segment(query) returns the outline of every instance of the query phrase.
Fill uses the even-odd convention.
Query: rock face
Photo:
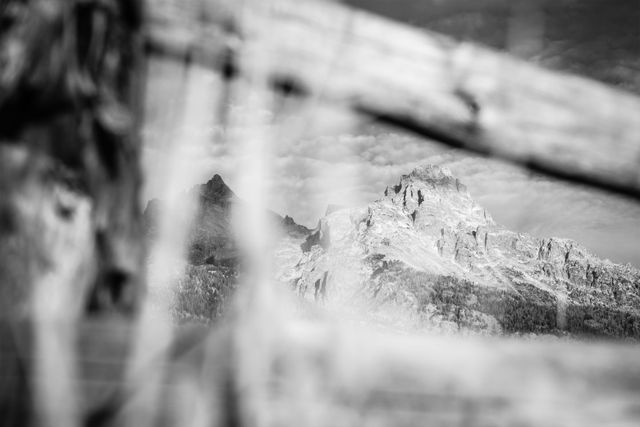
[[[329,249],[331,242],[330,233],[330,229],[326,220],[321,219],[318,223],[318,226],[308,236],[305,240],[300,246],[300,247],[304,253],[311,251],[314,246],[318,245],[324,249]]]
[[[328,273],[325,297],[328,305],[358,307],[373,321],[404,329],[438,329],[487,333],[557,333],[640,338],[640,272],[629,266],[623,266],[599,259],[571,240],[554,238],[542,239],[510,231],[497,224],[485,210],[474,202],[464,185],[446,169],[428,165],[415,170],[384,191],[384,197],[364,208],[339,210],[329,213],[303,245],[301,259],[290,274],[291,282],[300,294],[312,298],[312,284]],[[321,232],[328,234],[331,229],[331,242],[322,242]]]
[[[294,219],[287,215],[282,219],[281,223],[285,231],[290,235],[295,236],[301,238],[306,238],[311,231],[306,227],[302,225],[296,223]]]
[[[195,265],[207,264],[217,266],[232,267],[238,262],[238,250],[234,237],[231,220],[233,206],[242,208],[244,203],[227,185],[219,174],[215,174],[207,183],[193,187],[185,197],[196,199],[198,206],[197,212],[190,229],[188,259],[189,263]],[[284,234],[303,239],[310,233],[309,229],[296,223],[291,217],[287,216],[283,218],[275,213],[268,212],[275,225],[281,228]],[[156,236],[159,217],[162,209],[162,201],[155,199],[149,202],[144,212],[144,216],[147,235],[152,239]]]
[[[189,262],[196,265],[202,264],[223,265],[227,266],[236,264],[237,254],[237,249],[234,241],[231,220],[231,211],[234,205],[240,201],[233,191],[227,185],[217,173],[207,183],[194,187],[191,192],[198,202],[198,210],[190,233]]]

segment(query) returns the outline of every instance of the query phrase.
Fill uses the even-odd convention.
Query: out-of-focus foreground
[[[590,262],[591,281],[567,277],[558,282],[548,276],[566,272],[545,262],[562,246],[550,241],[517,287],[511,270],[492,268],[511,251],[524,262],[545,245],[525,235],[489,247],[486,236],[513,236],[493,223],[466,195],[455,178],[430,169],[422,182],[410,182],[411,174],[354,224],[349,216],[328,215],[325,222],[343,227],[357,242],[342,253],[328,251],[326,223],[313,232],[268,211],[265,178],[270,174],[273,145],[307,130],[304,119],[273,130],[260,112],[289,108],[322,115],[327,107],[355,122],[371,118],[409,130],[445,144],[505,158],[540,171],[639,197],[640,99],[589,80],[552,73],[476,46],[403,26],[335,4],[313,1],[177,1],[171,0],[125,1],[8,0],[0,3],[0,413],[4,425],[101,426],[186,425],[237,426],[517,425],[636,426],[640,417],[640,349],[632,342],[589,342],[547,338],[536,340],[383,333],[361,317],[339,316],[327,309],[311,307],[273,279],[291,280],[300,294],[300,278],[315,283],[315,301],[327,299],[320,269],[354,258],[381,276],[392,275],[433,308],[461,317],[460,298],[448,287],[471,284],[423,275],[433,286],[427,291],[413,289],[429,263],[441,265],[442,274],[458,274],[462,262],[488,262],[473,274],[497,282],[509,276],[499,293],[517,302],[540,296],[541,306],[553,296],[543,332],[566,330],[638,338],[636,281],[606,288],[596,277],[602,271],[616,279],[636,274],[595,260],[578,250],[562,252],[569,266],[577,254]],[[167,189],[161,209],[141,211],[141,143],[150,70],[163,69],[179,80],[177,98],[169,100],[178,119],[165,134],[170,161],[166,166]],[[181,143],[208,136],[197,131],[215,113],[237,162],[240,204],[218,176],[190,195],[179,194],[188,166],[181,157]],[[454,217],[433,222],[418,209],[427,186],[441,203],[469,208],[481,223],[453,225]],[[376,235],[366,230],[390,218],[422,231],[423,258],[415,262],[395,239],[407,230]],[[274,270],[272,253],[287,259],[291,252],[276,245],[281,224],[288,239],[303,239],[304,258],[283,275]],[[175,325],[169,315],[172,309],[211,319],[219,316],[223,301],[228,313],[211,327]],[[200,97],[192,83],[204,68],[214,72],[212,92]],[[489,289],[485,311],[500,321],[520,313],[496,308]],[[184,262],[215,266],[215,288],[204,288],[211,276],[194,266],[184,267]],[[190,229],[195,222],[214,240],[193,241],[204,232]],[[590,322],[593,313],[605,313],[609,322]],[[418,272],[403,270],[400,260]],[[348,273],[339,280],[352,285]],[[229,105],[247,106],[239,113]]]

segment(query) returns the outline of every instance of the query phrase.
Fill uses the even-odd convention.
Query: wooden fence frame
[[[172,421],[174,407],[181,415],[200,408],[179,399],[192,386],[218,412],[209,419],[213,425],[258,425],[261,416],[278,425],[332,425],[333,418],[305,419],[313,414],[338,412],[355,425],[375,425],[381,415],[396,425],[418,425],[429,419],[431,425],[473,425],[476,421],[493,425],[549,425],[554,422],[582,425],[636,425],[640,416],[640,349],[634,344],[496,340],[386,338],[335,328],[328,324],[277,324],[253,344],[267,319],[250,310],[213,331],[177,329],[175,336],[146,356],[142,374],[136,375],[126,363],[138,344],[135,319],[113,320],[99,317],[78,323],[73,344],[79,363],[77,382],[83,401],[78,404],[79,417],[86,425],[120,425],[125,421]],[[640,197],[640,99],[582,78],[552,73],[482,48],[415,29],[339,5],[312,0],[172,0],[147,0],[145,30],[148,52],[183,63],[198,62],[226,76],[299,96],[309,96],[457,147],[501,157],[544,172]],[[30,369],[34,356],[31,324],[0,324],[0,382],[0,407],[13,412],[9,421],[21,426],[34,402],[19,398],[21,405],[12,405],[16,389],[28,394],[40,381]],[[260,352],[257,379],[243,370],[249,352]],[[310,375],[312,383],[301,391],[299,379]],[[391,379],[399,388],[388,389]]]

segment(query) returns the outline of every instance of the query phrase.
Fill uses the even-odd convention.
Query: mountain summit
[[[236,196],[233,191],[229,188],[220,175],[216,174],[206,183],[195,187],[194,190],[198,191],[202,200],[209,203],[226,204],[237,197]]]
[[[456,226],[458,222],[480,226],[490,226],[496,224],[482,207],[475,203],[468,191],[466,186],[451,174],[451,170],[432,165],[417,168],[407,175],[403,175],[398,184],[385,190],[385,196],[394,206],[399,206],[410,215],[414,224],[418,228],[433,227],[436,222],[441,226]]]
[[[197,265],[233,266],[237,262],[238,250],[232,226],[232,211],[234,207],[247,208],[244,201],[238,197],[224,181],[220,175],[216,174],[205,183],[194,186],[184,196],[185,204],[194,199],[198,206],[195,216],[189,225],[188,261],[192,264]],[[281,228],[284,233],[299,238],[303,238],[311,232],[305,227],[298,224],[289,216],[283,217],[271,211],[266,212],[271,217],[275,226]],[[163,207],[163,201],[154,198],[148,204],[144,212],[145,226],[150,239],[154,239],[157,232],[157,226]]]
[[[401,178],[398,184],[386,188],[383,197],[363,208],[338,210],[327,215],[319,222],[324,234],[332,236],[330,245],[320,245],[311,235],[306,242],[306,251],[288,277],[301,295],[317,299],[318,282],[322,283],[321,300],[334,307],[351,307],[356,303],[372,321],[408,329],[425,329],[473,331],[483,333],[566,333],[580,335],[640,337],[640,272],[629,266],[620,266],[596,257],[574,241],[554,238],[539,239],[524,233],[512,232],[497,224],[486,211],[473,200],[466,187],[446,169],[431,165],[418,168]]]

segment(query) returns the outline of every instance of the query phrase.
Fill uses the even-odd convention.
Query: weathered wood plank
[[[325,415],[317,425],[344,425],[445,426],[458,425],[525,426],[574,425],[587,426],[610,425],[632,426],[640,422],[640,367],[636,361],[640,351],[637,346],[624,344],[535,341],[449,337],[391,337],[355,330],[335,330],[321,326],[300,329],[278,342],[274,363],[279,374],[272,411],[283,420],[274,425],[296,425],[295,419],[312,413]],[[306,412],[286,411],[307,404]],[[310,383],[314,388],[305,395],[301,390]]]
[[[231,74],[238,73],[253,83],[265,82],[286,91],[318,97],[328,102],[344,105],[367,116],[416,132],[446,144],[507,159],[534,169],[573,180],[585,182],[640,197],[640,99],[588,79],[548,71],[485,48],[405,26],[337,4],[313,0],[234,1],[228,0],[147,0],[150,18],[149,33],[151,45],[166,54],[187,57]]]
[[[136,376],[145,380],[138,382],[127,376],[134,337],[131,326],[125,323],[107,321],[78,324],[76,346],[80,375],[77,379],[82,419],[116,426],[123,417],[154,417],[154,425],[184,425],[201,404],[211,410],[200,421],[207,425],[252,425],[252,420],[260,419],[263,425],[370,426],[448,426],[452,425],[531,426],[636,426],[640,420],[640,349],[636,344],[559,341],[526,341],[500,338],[420,337],[395,337],[346,328],[338,329],[324,322],[312,324],[291,323],[285,328],[271,331],[268,338],[253,348],[255,357],[239,356],[242,349],[234,345],[239,330],[233,325],[227,329],[206,332],[178,329],[172,346],[146,355],[148,362]],[[23,342],[14,344],[12,336],[29,336],[23,325],[7,329],[3,323],[0,327],[0,358],[0,402],[11,402],[17,390],[25,390],[33,380],[33,370],[11,370],[18,365],[27,366],[34,363],[34,358],[47,356],[29,354],[30,347]],[[141,399],[154,375],[159,376],[157,400]],[[248,385],[239,380],[242,372],[252,372],[259,380]],[[187,396],[197,397],[199,403],[188,400]],[[253,359],[258,366],[244,365]]]

